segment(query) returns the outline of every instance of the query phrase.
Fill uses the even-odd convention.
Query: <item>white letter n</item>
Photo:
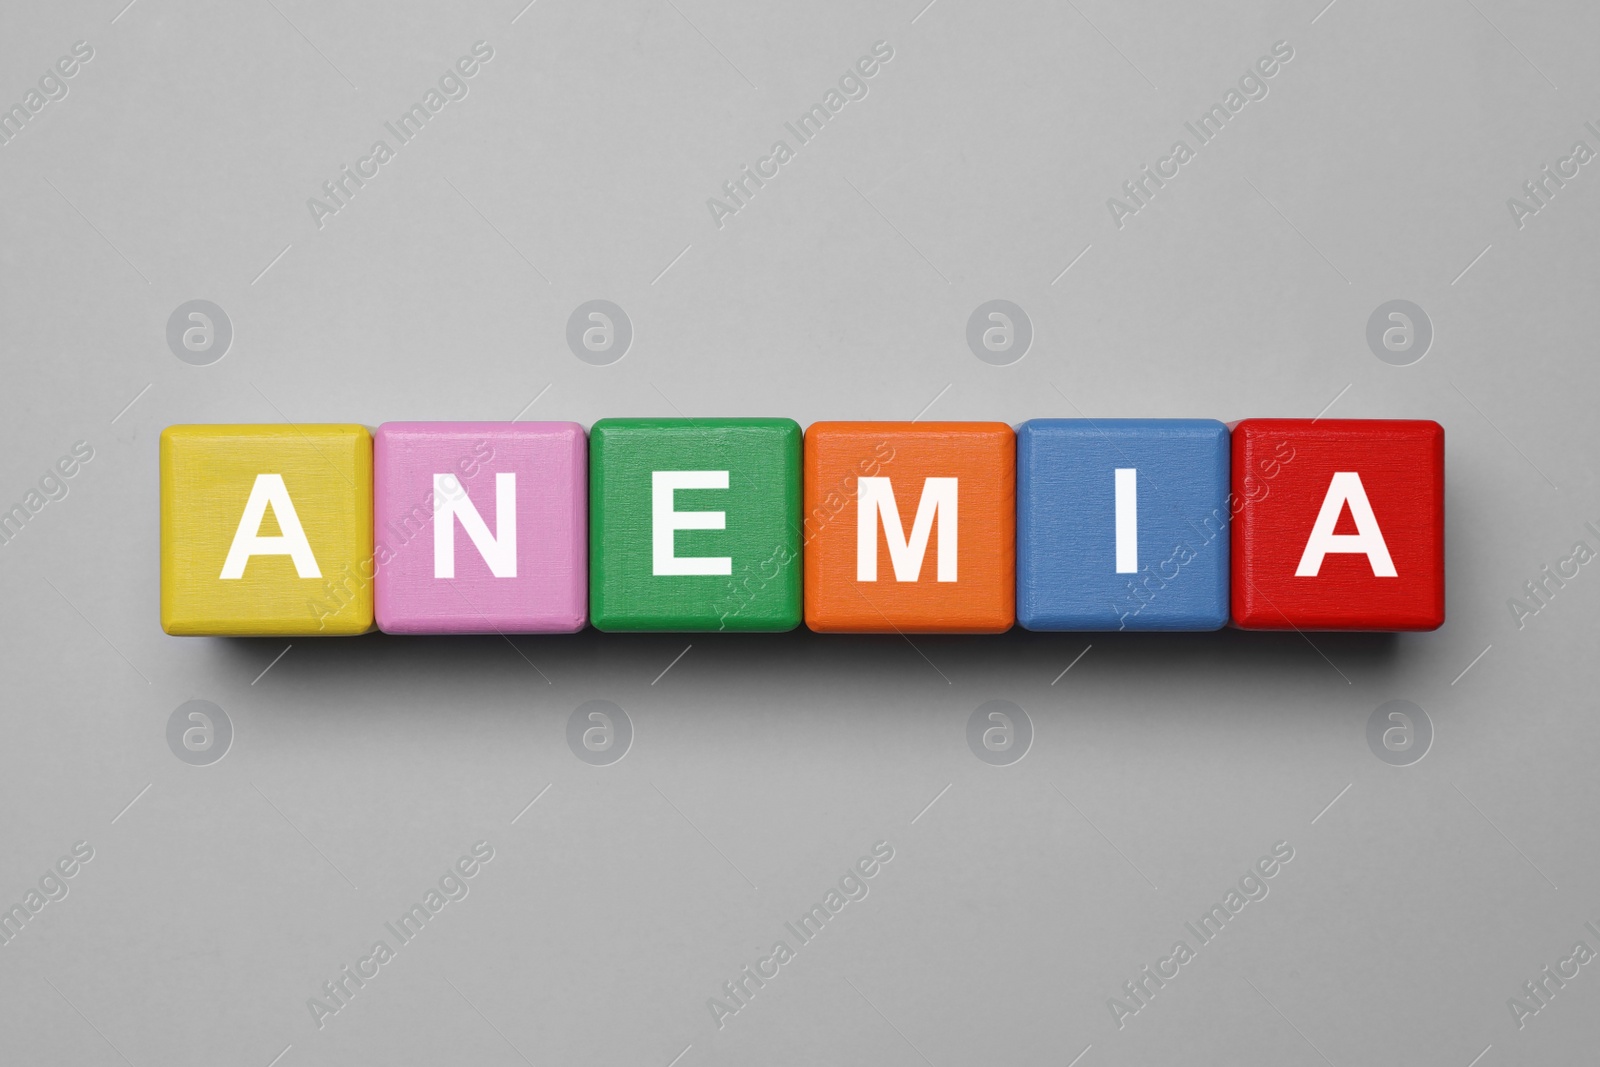
[[[433,475],[434,509],[434,566],[436,578],[455,578],[453,521],[457,518],[495,578],[515,578],[517,574],[516,527],[516,489],[514,472],[496,473],[496,531],[492,536],[480,514],[454,474],[437,474]]]
[[[926,477],[909,540],[905,535],[890,478],[861,476],[858,480],[858,538],[857,581],[877,581],[877,538],[878,518],[881,512],[885,539],[897,582],[918,581],[936,514],[938,518],[937,582],[957,582],[958,510],[958,479],[951,477]]]
[[[1358,473],[1354,472],[1338,472],[1334,474],[1295,573],[1299,577],[1317,577],[1326,554],[1354,553],[1366,555],[1375,577],[1397,577],[1397,572]],[[1357,530],[1355,535],[1338,535],[1333,532],[1347,502]]]
[[[282,476],[262,473],[257,475],[220,574],[221,579],[242,579],[250,557],[257,555],[290,555],[299,578],[321,578],[320,570],[297,515]],[[282,533],[278,536],[262,536],[259,531],[269,504]]]

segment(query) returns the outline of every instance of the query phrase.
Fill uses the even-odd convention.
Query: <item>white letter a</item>
[[[257,474],[220,575],[220,579],[242,579],[249,557],[257,555],[290,555],[299,578],[320,578],[321,574],[281,474]],[[282,532],[280,536],[262,536],[259,531],[269,503]]]
[[[1300,577],[1317,577],[1325,555],[1350,553],[1366,555],[1375,577],[1397,577],[1397,572],[1359,476],[1357,472],[1336,472],[1333,477],[1295,573]],[[1336,535],[1334,530],[1347,503],[1358,532],[1353,535]]]

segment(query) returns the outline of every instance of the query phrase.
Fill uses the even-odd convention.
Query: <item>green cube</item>
[[[601,419],[590,430],[590,621],[602,631],[788,631],[802,620],[801,529],[801,428],[791,419]]]

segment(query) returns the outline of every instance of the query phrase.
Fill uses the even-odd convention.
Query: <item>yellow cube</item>
[[[162,627],[170,635],[279,636],[359,634],[373,628],[373,470],[371,433],[361,425],[180,425],[164,429],[160,439]]]

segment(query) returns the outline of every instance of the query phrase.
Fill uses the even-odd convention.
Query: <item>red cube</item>
[[[1346,420],[1246,419],[1232,426],[1231,604],[1233,625],[1245,630],[1433,631],[1444,622],[1444,433],[1439,423],[1423,420]]]

